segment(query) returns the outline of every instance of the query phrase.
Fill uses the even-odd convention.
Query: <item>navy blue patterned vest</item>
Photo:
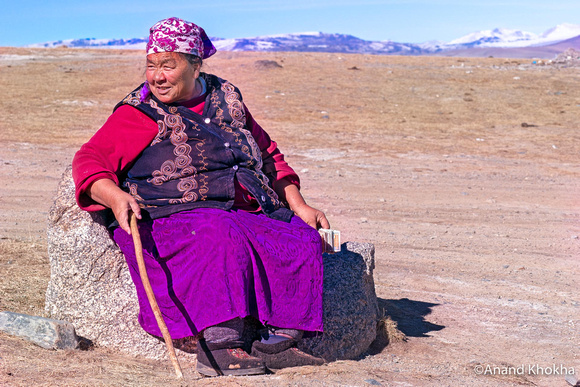
[[[235,194],[234,179],[238,180],[258,202],[263,212],[275,219],[289,221],[293,214],[279,200],[262,169],[261,151],[248,129],[240,91],[230,83],[211,74],[200,73],[207,85],[207,93],[203,115],[198,114],[183,106],[162,103],[151,94],[141,102],[140,97],[142,85],[136,89],[114,108],[127,104],[139,109],[158,124],[159,132],[150,145],[142,153],[130,169],[121,187],[134,197],[153,219],[193,208],[208,207],[228,210],[233,206]]]

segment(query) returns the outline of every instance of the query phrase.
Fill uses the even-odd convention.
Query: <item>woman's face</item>
[[[196,80],[199,75],[200,70],[199,66],[191,65],[183,56],[178,53],[172,52],[162,52],[147,55],[147,63],[146,78],[152,93],[163,103],[173,103],[186,101],[194,97],[194,93],[196,86]]]

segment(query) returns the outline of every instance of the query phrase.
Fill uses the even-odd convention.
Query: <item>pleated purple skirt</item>
[[[252,316],[262,322],[276,327],[322,332],[322,296],[323,276],[321,239],[317,231],[296,216],[288,223],[271,219],[264,215],[235,210],[226,211],[207,207],[173,214],[168,217],[139,223],[146,267],[154,293],[172,338],[177,339],[195,335],[208,327],[236,318]],[[132,238],[118,227],[114,232],[114,239],[124,253],[137,291],[140,308],[139,321],[144,330],[156,336],[161,335],[140,279]]]

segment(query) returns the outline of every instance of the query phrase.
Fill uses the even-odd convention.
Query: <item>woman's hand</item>
[[[330,227],[328,220],[323,212],[308,205],[305,203],[297,208],[293,208],[293,212],[299,217],[306,223],[312,227],[316,229],[320,228],[329,229]]]
[[[94,182],[87,191],[88,195],[94,200],[112,209],[114,215],[118,222],[120,227],[130,235],[131,235],[131,231],[129,223],[129,211],[133,211],[138,219],[141,219],[140,208],[136,200],[128,193],[120,189],[113,180],[107,179],[101,179]]]
[[[282,180],[275,181],[274,185],[274,189],[280,198],[286,201],[292,211],[306,223],[316,229],[323,228],[330,228],[329,222],[323,212],[310,206],[307,204],[299,191],[298,187],[283,178]]]
[[[118,222],[120,227],[130,235],[131,235],[131,230],[129,222],[130,216],[130,211],[133,211],[138,219],[141,219],[140,210],[139,206],[135,199],[129,194],[121,190],[119,192],[114,194],[114,198],[111,204],[111,208]]]

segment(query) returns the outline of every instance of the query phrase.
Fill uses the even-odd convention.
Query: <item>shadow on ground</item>
[[[432,331],[439,331],[445,328],[445,326],[431,323],[424,318],[431,313],[431,309],[438,304],[412,300],[406,298],[398,299],[386,299],[378,298],[378,304],[380,312],[384,314],[385,317],[389,318],[395,322],[399,331],[408,337],[429,337],[428,333]]]
[[[406,298],[398,299],[399,300],[378,298],[378,306],[381,317],[377,324],[377,336],[365,355],[375,355],[381,352],[390,344],[396,342],[406,341],[408,337],[428,337],[429,332],[442,330],[446,326],[430,323],[424,318],[431,313],[431,308],[439,304],[410,300]]]

